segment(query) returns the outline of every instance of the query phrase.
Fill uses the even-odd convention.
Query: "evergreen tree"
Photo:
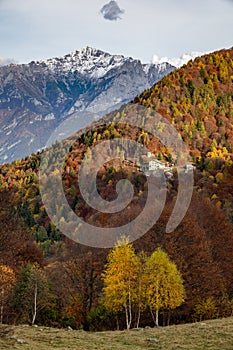
[[[14,306],[17,311],[18,315],[18,319],[22,322],[28,322],[33,325],[35,322],[39,314],[46,310],[51,306],[52,296],[50,285],[46,275],[43,269],[37,264],[28,264],[27,266],[22,266],[18,274],[14,290],[13,298]]]

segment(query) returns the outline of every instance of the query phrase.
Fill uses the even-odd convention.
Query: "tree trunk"
[[[150,307],[150,311],[152,318],[152,319],[155,325],[156,325],[156,321],[152,310]]]
[[[155,321],[156,327],[159,327],[159,308],[156,308],[156,320]]]
[[[130,329],[132,321],[132,308],[130,296],[129,294],[129,322],[128,329]]]
[[[155,323],[156,327],[159,327],[159,310],[158,306],[156,308],[156,314]],[[159,295],[159,287],[158,282],[157,280],[156,289],[157,301],[157,305],[158,305],[159,299],[158,301]]]
[[[139,288],[138,303],[138,311],[137,322],[136,327],[139,328],[140,319],[141,315],[141,278],[139,281]]]
[[[127,329],[128,330],[129,330],[131,325],[132,319],[132,312],[131,297],[131,285],[130,276],[129,278],[128,293],[128,306],[127,308],[127,303],[126,301],[127,316],[128,314],[127,320],[128,318]]]
[[[126,325],[128,331],[129,328],[129,321],[128,308],[126,303],[125,307],[126,321]]]
[[[168,327],[170,324],[170,319],[171,313],[169,309],[168,313],[167,324]]]
[[[35,286],[34,301],[34,311],[32,321],[32,325],[34,325],[37,313],[37,291],[38,293],[37,288],[38,290],[37,283],[37,279],[35,282]]]
[[[139,328],[140,319],[141,313],[141,309],[139,305],[138,314],[136,326],[136,328]]]
[[[164,311],[163,313],[163,326],[167,325],[166,324],[165,322],[166,320],[166,315]]]

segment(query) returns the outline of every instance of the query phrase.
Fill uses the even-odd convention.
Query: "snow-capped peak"
[[[43,62],[52,70],[58,70],[69,71],[73,72],[76,70],[81,74],[87,75],[93,78],[99,78],[105,75],[109,70],[120,66],[127,60],[132,60],[132,58],[127,58],[121,55],[112,55],[108,53],[102,51],[98,49],[92,48],[87,46],[87,47],[81,49],[66,55],[64,57],[48,59],[44,61],[40,61],[39,63]]]
[[[102,77],[108,72],[113,69],[118,68],[127,62],[136,62],[140,64],[146,76],[152,67],[156,69],[160,73],[166,71],[168,63],[164,61],[160,62],[153,62],[149,64],[141,64],[141,63],[140,60],[136,60],[131,57],[126,57],[122,55],[112,55],[99,49],[93,48],[88,46],[73,52],[62,57],[56,57],[45,60],[37,61],[36,64],[41,64],[46,65],[49,70],[55,72],[70,72],[72,73],[76,71],[81,74],[91,78],[97,79]]]

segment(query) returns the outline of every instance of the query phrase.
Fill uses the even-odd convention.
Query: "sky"
[[[0,65],[11,61],[22,63],[54,57],[59,57],[87,46],[94,47],[113,54],[120,54],[140,59],[145,63],[169,60],[180,65],[186,54],[196,55],[200,53],[210,52],[224,48],[229,48],[233,46],[233,0],[118,0],[114,1],[100,0],[0,0]]]

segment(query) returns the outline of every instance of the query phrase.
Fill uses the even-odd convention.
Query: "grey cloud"
[[[124,12],[124,10],[120,8],[116,1],[113,0],[103,6],[100,11],[103,16],[106,20],[115,21],[118,19],[121,19],[121,14],[125,13]]]

